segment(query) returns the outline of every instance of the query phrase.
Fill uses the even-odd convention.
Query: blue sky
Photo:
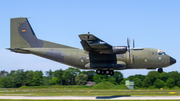
[[[30,1],[21,0],[9,1],[5,0],[0,2],[0,14],[1,12],[0,21],[0,44],[0,70],[5,70],[7,71],[20,69],[29,70],[38,70],[47,71],[50,69],[54,70],[61,69],[67,69],[69,66],[61,64],[56,62],[32,55],[27,55],[15,53],[9,51],[4,49],[10,47],[10,18],[19,17],[28,17],[31,25],[38,38],[41,39],[76,47],[82,49],[78,35],[89,32],[95,35],[105,41],[114,46],[121,46],[127,45],[126,41],[128,36],[131,40],[131,47],[132,45],[132,40],[135,39],[135,43],[136,47],[153,48],[159,48],[166,52],[169,55],[173,57],[177,60],[177,63],[171,66],[164,69],[165,72],[176,71],[180,72],[179,55],[180,49],[179,45],[180,41],[180,5],[179,7],[180,1],[178,0],[28,0]],[[125,70],[121,71],[124,75],[126,77],[130,75],[141,74],[147,74],[150,70],[140,69],[138,70]]]

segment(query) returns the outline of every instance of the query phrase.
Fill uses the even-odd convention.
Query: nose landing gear
[[[158,68],[158,72],[161,73],[163,72],[163,69],[162,68]]]

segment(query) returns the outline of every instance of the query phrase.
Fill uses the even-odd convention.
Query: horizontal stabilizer
[[[31,52],[28,50],[16,48],[7,48],[7,50],[10,50],[14,52],[20,53],[29,54]]]

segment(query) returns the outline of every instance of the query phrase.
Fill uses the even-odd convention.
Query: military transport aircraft
[[[133,48],[130,48],[129,42],[129,38],[127,41],[127,46],[112,46],[104,41],[93,35],[89,33],[85,34],[80,34],[79,37],[81,40],[81,42],[83,49],[79,49],[77,48],[51,42],[43,40],[37,38],[27,18],[22,17],[18,18],[11,18],[11,47],[7,49],[14,52],[28,54],[32,54],[49,59],[81,69],[95,69],[97,74],[105,75],[103,74],[112,75],[114,74],[114,70],[135,69],[154,69],[158,68],[159,73],[163,72],[163,68],[171,65],[177,62],[176,61],[175,59],[169,56],[163,51],[159,49],[149,48],[135,48],[133,39]]]

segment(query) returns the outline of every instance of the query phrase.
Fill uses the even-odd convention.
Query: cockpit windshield
[[[160,49],[158,49],[158,55],[166,55],[166,53]]]

